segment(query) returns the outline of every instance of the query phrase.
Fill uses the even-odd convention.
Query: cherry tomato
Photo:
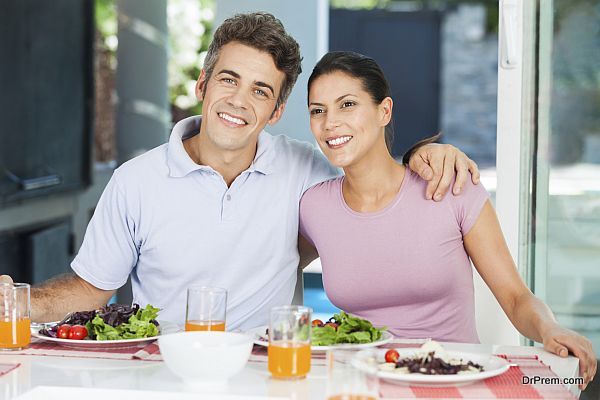
[[[388,350],[385,354],[385,361],[388,363],[395,363],[398,361],[399,357],[399,352],[394,349],[390,349],[392,350]]]
[[[312,321],[312,325],[313,327],[317,326],[318,327],[322,327],[324,325],[322,321],[320,319],[316,319]]]
[[[63,324],[61,325],[60,325],[57,331],[57,337],[63,339],[67,339],[68,337],[69,332],[71,328],[71,325],[67,324]]]
[[[333,322],[328,322],[323,325],[325,326],[330,326],[334,328],[336,331],[338,327],[338,326],[339,325]]]
[[[68,335],[68,338],[74,340],[81,340],[87,337],[88,333],[87,329],[84,326],[80,325],[75,325],[70,328]]]

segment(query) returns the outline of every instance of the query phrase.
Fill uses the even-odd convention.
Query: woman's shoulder
[[[313,212],[316,210],[320,210],[329,209],[336,206],[338,202],[339,202],[342,178],[341,177],[337,177],[315,184],[304,192],[300,201],[300,210],[301,214],[308,214]]]
[[[474,197],[477,198],[483,196],[488,196],[487,192],[482,183],[477,184],[473,184],[470,174],[463,186],[459,195],[454,195],[453,192],[456,181],[456,177],[453,178],[447,191],[446,194],[442,200],[442,202],[452,202],[456,201],[460,202]],[[416,187],[418,192],[422,194],[424,199],[425,197],[426,189],[429,182],[421,177],[415,172],[407,168],[406,178],[411,186]]]
[[[340,189],[342,183],[343,177],[337,177],[315,184],[305,191],[303,198],[322,198],[331,196],[337,194]]]

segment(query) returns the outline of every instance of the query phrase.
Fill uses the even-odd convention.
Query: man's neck
[[[208,166],[216,170],[223,178],[229,188],[235,179],[252,164],[256,153],[256,146],[252,148],[235,151],[229,151],[217,148],[207,139],[205,135],[198,134],[183,142],[184,147],[187,153],[196,164]]]

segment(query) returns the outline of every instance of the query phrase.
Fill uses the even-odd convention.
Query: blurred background
[[[235,12],[265,10],[274,13],[301,44],[304,70],[291,96],[283,120],[268,131],[312,142],[306,108],[306,81],[315,62],[328,50],[354,50],[376,58],[391,83],[394,100],[395,154],[400,157],[413,142],[442,131],[442,141],[459,147],[481,166],[484,186],[496,197],[496,155],[503,152],[522,158],[526,177],[515,183],[527,197],[520,205],[519,266],[530,287],[550,305],[562,323],[593,339],[598,354],[600,343],[600,0],[561,0],[532,2],[532,18],[522,21],[531,34],[521,49],[531,61],[521,92],[531,91],[530,122],[521,130],[531,144],[525,148],[497,148],[498,119],[513,117],[497,114],[499,78],[499,4],[492,0],[311,0],[305,1],[242,0],[3,0],[0,16],[0,116],[0,272],[12,274],[19,281],[38,282],[69,269],[69,264],[80,245],[96,203],[115,166],[166,141],[173,123],[203,110],[194,97],[194,88],[214,27]],[[318,261],[304,273],[304,301],[325,318],[335,311],[322,290]],[[124,289],[120,299],[128,299]]]

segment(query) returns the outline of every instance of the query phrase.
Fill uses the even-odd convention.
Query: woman
[[[333,165],[344,169],[344,176],[316,185],[304,194],[300,210],[301,234],[316,247],[321,259],[325,292],[336,306],[380,325],[388,326],[393,334],[403,337],[425,337],[454,342],[479,342],[475,326],[471,260],[516,328],[524,335],[543,344],[546,349],[561,356],[567,356],[569,350],[579,358],[582,375],[587,383],[596,373],[596,360],[590,341],[574,332],[559,326],[549,308],[532,294],[520,277],[506,245],[494,210],[483,187],[467,182],[460,196],[447,195],[439,204],[424,199],[427,182],[392,158],[389,151],[392,136],[391,123],[393,105],[388,84],[381,70],[373,59],[351,52],[335,52],[325,55],[316,65],[308,82],[308,101],[311,129],[321,149]]]

